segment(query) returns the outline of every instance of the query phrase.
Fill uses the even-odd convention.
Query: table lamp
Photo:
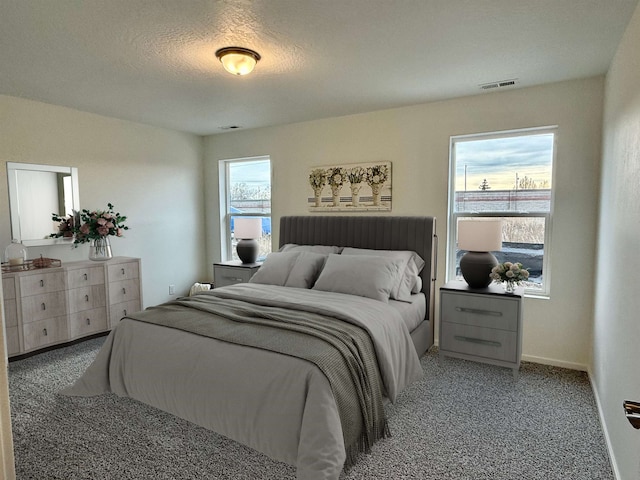
[[[458,225],[458,249],[468,251],[460,260],[460,269],[463,277],[471,288],[486,288],[491,282],[490,274],[493,267],[499,264],[492,252],[501,250],[502,242],[502,220],[459,220]]]
[[[234,222],[234,235],[237,240],[236,250],[239,258],[244,263],[255,263],[259,250],[259,244],[257,240],[262,234],[262,218],[253,218],[235,217]]]

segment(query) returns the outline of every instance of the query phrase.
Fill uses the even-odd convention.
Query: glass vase
[[[90,239],[89,259],[95,261],[105,261],[109,260],[113,257],[110,243],[109,238],[105,236],[97,239]]]
[[[505,290],[505,292],[509,294],[513,294],[514,293],[517,286],[517,284],[516,282],[506,281],[504,286]]]

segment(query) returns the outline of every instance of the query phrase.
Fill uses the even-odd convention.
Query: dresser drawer
[[[117,282],[113,282],[109,283],[109,304],[114,304],[126,302],[139,299],[140,297],[140,288],[138,279],[133,279],[129,280],[125,280]]]
[[[258,269],[250,268],[241,268],[220,266],[216,265],[214,269],[214,285],[216,288],[235,284],[248,282]]]
[[[110,328],[114,328],[120,321],[124,317],[131,313],[140,311],[141,309],[140,300],[135,300],[127,302],[120,303],[110,306]]]
[[[67,322],[67,317],[63,316],[39,321],[36,321],[23,325],[24,346],[26,352],[35,349],[51,344],[58,343],[68,339]]]
[[[77,288],[69,291],[69,312],[72,313],[91,309],[99,307],[104,307],[106,304],[106,296],[104,288],[104,285],[95,285],[82,288]]]
[[[61,291],[26,297],[22,299],[22,321],[24,324],[66,314],[66,292]]]
[[[13,276],[8,278],[3,278],[2,281],[3,293],[4,300],[16,298],[15,282]]]
[[[10,300],[5,299],[4,303],[5,319],[5,326],[10,327],[17,326],[18,324],[17,304],[15,299],[8,299]]]
[[[101,285],[105,283],[104,276],[104,267],[89,267],[81,269],[68,270],[68,288],[72,289],[82,287],[97,285]]]
[[[102,307],[70,314],[69,320],[70,338],[75,338],[88,335],[99,332],[104,331],[108,329],[106,308]]]
[[[7,349],[7,355],[14,355],[20,353],[19,336],[18,331],[18,327],[16,326],[14,327],[6,327],[5,332],[6,343]]]
[[[454,352],[508,362],[517,362],[517,347],[518,337],[516,332],[448,323],[443,323],[441,326],[441,349],[448,351]]]
[[[65,273],[62,271],[58,272],[20,276],[20,286],[21,296],[24,297],[45,293],[66,290],[65,279]]]
[[[443,292],[441,296],[441,323],[450,322],[473,326],[492,328],[513,331],[518,331],[518,318],[519,302],[488,295],[465,295]]]
[[[109,282],[125,280],[137,278],[139,277],[139,271],[138,262],[129,262],[127,263],[123,263],[111,265],[108,266],[108,274]]]

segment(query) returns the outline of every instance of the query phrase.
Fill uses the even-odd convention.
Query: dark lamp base
[[[240,239],[236,246],[237,253],[240,260],[244,263],[255,263],[259,252],[259,245],[257,240],[253,239]]]
[[[468,285],[473,288],[485,288],[493,281],[490,277],[491,271],[494,266],[498,265],[498,262],[494,255],[489,252],[475,252],[469,251],[460,259],[460,269],[463,276]]]

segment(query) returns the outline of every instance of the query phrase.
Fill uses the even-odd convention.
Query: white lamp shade
[[[234,235],[236,239],[256,239],[262,236],[262,218],[248,218],[236,217],[234,220]]]
[[[497,251],[501,250],[502,242],[502,220],[460,220],[458,223],[458,248],[462,250],[478,252],[484,252]]]

